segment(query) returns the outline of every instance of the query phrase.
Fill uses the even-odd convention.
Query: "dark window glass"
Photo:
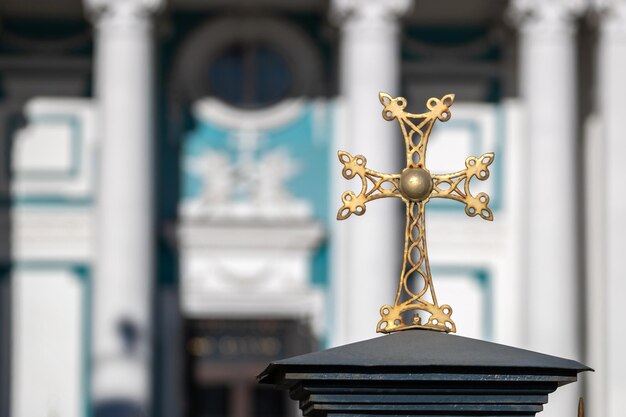
[[[262,44],[246,44],[240,43],[232,45],[224,50],[210,66],[209,73],[209,83],[212,95],[216,96],[228,103],[242,108],[258,108],[276,103],[288,95],[292,84],[291,72],[287,61],[282,55],[272,48]]]

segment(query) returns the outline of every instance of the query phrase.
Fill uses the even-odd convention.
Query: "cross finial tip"
[[[379,92],[379,100],[381,103],[381,104],[385,105],[392,101],[392,99],[391,95],[385,92]]]
[[[578,408],[578,417],[583,417],[585,416],[584,409],[584,401],[582,397],[579,397]]]

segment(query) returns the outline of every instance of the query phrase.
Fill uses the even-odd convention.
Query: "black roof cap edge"
[[[548,375],[558,371],[571,371],[575,373],[594,370],[576,361],[495,343],[429,330],[407,330],[367,340],[273,362],[257,377],[260,383],[271,383],[275,379],[269,376],[280,369],[298,367],[326,369],[345,369],[352,368],[390,370],[401,368],[407,370],[431,372],[435,369],[461,369],[474,372],[483,368],[517,371],[522,369],[535,372],[545,371]]]

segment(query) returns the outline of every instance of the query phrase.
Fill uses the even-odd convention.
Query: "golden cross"
[[[451,114],[449,108],[454,102],[454,94],[449,94],[440,99],[431,97],[427,102],[428,112],[420,114],[405,113],[407,102],[403,97],[393,98],[385,93],[380,93],[379,98],[383,107],[383,118],[388,121],[398,120],[406,145],[406,167],[401,174],[385,174],[366,168],[366,158],[362,155],[353,155],[339,150],[338,157],[343,166],[342,174],[347,180],[359,175],[362,185],[359,194],[347,191],[342,194],[343,205],[338,211],[337,220],[345,220],[352,214],[361,215],[365,214],[367,202],[386,197],[399,197],[406,205],[406,223],[403,264],[397,293],[394,305],[383,305],[380,310],[381,318],[377,326],[377,332],[385,333],[414,328],[423,328],[454,333],[457,327],[451,318],[452,308],[447,304],[439,305],[434,291],[428,257],[425,233],[425,205],[432,198],[446,198],[465,203],[465,213],[471,217],[479,216],[486,220],[493,220],[492,211],[488,208],[489,196],[481,192],[475,196],[470,193],[470,180],[475,177],[482,181],[489,177],[489,167],[494,159],[494,153],[487,153],[478,158],[469,156],[465,161],[466,169],[449,174],[432,175],[426,167],[426,153],[429,137],[436,119],[444,122],[450,119]]]

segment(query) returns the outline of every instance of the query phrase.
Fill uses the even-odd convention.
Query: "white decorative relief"
[[[213,150],[209,150],[195,158],[191,166],[191,170],[202,178],[203,184],[203,188],[199,199],[201,207],[210,206],[208,207],[225,205],[232,200],[233,193],[235,186],[235,169],[228,156],[223,152]]]
[[[12,172],[12,194],[14,198],[88,198],[93,194],[94,178],[95,122],[92,101],[85,99],[55,98],[36,98],[28,102],[24,110],[27,122],[26,126],[18,130],[13,137]]]
[[[287,181],[299,172],[296,162],[291,158],[286,150],[278,148],[267,153],[262,157],[257,165],[258,181],[254,181],[258,187],[254,194],[255,201],[260,205],[285,205],[292,204],[296,201],[286,188]]]
[[[322,226],[311,221],[295,222],[273,220],[260,222],[211,220],[205,221],[185,222],[179,226],[178,237],[181,256],[181,309],[186,317],[219,317],[226,318],[247,317],[308,318],[317,334],[322,333],[324,304],[322,291],[311,286],[311,262],[314,251],[321,243],[323,236]]]
[[[203,187],[200,198],[183,202],[182,207],[183,216],[191,217],[238,218],[309,218],[312,213],[311,205],[304,201],[295,199],[287,189],[287,182],[298,173],[298,161],[294,160],[286,148],[274,148],[260,154],[260,148],[267,130],[283,126],[293,121],[302,114],[303,104],[302,100],[288,100],[267,109],[257,110],[243,110],[234,108],[214,99],[201,99],[194,106],[194,116],[209,125],[227,129],[232,132],[229,140],[237,153],[233,159],[224,151],[211,149],[197,156],[191,164],[191,170],[200,176]]]
[[[178,228],[178,243],[181,259],[181,310],[186,317],[237,318],[288,318],[308,321],[317,335],[323,334],[324,299],[322,290],[312,285],[312,258],[324,235],[321,224],[312,218],[312,208],[308,202],[296,199],[288,190],[287,183],[299,173],[298,161],[291,156],[287,147],[279,146],[268,148],[265,142],[267,131],[285,126],[301,117],[304,109],[302,100],[288,100],[269,108],[258,110],[239,110],[212,99],[202,99],[195,104],[193,110],[195,117],[209,126],[230,131],[228,150],[206,149],[195,155],[186,155],[187,168],[199,177],[202,188],[197,196],[181,203],[181,222]]]

